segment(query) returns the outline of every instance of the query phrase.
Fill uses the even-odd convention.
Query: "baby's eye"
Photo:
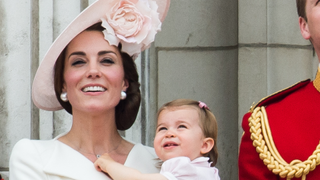
[[[162,127],[158,128],[158,131],[167,130],[167,128],[165,127]]]
[[[178,128],[188,128],[184,125],[179,125]]]

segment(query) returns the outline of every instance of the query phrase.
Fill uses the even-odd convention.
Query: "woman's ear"
[[[311,36],[310,37],[309,27],[308,29],[308,24],[304,18],[300,17],[299,18],[299,25],[301,33],[304,39],[309,40]]]
[[[127,79],[124,79],[122,87],[123,87],[122,90],[125,91],[126,91],[129,86],[129,83]]]
[[[203,144],[200,152],[202,153],[200,154],[205,154],[211,151],[211,150],[214,146],[214,140],[211,138],[206,138],[203,140]]]
[[[67,90],[66,85],[67,84],[63,83],[62,90],[62,92],[66,92]]]

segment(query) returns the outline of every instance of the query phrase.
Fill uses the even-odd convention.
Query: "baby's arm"
[[[108,154],[104,154],[98,158],[94,164],[96,169],[99,171],[102,171],[107,173],[115,180],[151,180],[149,179],[158,180],[168,180],[163,175],[159,174],[143,174],[140,172],[134,169],[125,166],[113,160]]]

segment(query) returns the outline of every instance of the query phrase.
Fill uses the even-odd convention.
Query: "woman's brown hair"
[[[125,77],[129,84],[129,86],[126,91],[127,96],[126,99],[120,101],[116,107],[116,111],[115,113],[117,129],[120,130],[126,130],[130,128],[135,121],[140,105],[141,98],[140,89],[140,83],[138,82],[139,78],[136,66],[133,59],[126,53],[121,51],[122,46],[119,44],[118,48],[121,55]],[[65,102],[60,99],[60,95],[61,95],[64,83],[64,70],[65,56],[67,45],[59,56],[55,64],[54,71],[54,81],[55,93],[57,98],[61,105],[68,113],[72,114],[72,106],[69,102]],[[104,29],[101,25],[101,23],[97,23],[86,29],[85,31],[98,31],[102,32]]]

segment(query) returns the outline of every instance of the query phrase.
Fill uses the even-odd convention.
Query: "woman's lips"
[[[85,87],[81,90],[84,92],[103,92],[107,90],[103,87],[101,86],[88,86],[86,87]]]

